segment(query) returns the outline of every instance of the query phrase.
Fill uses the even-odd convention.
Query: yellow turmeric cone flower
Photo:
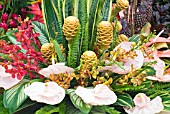
[[[82,54],[84,55],[81,55],[81,59],[83,64],[86,65],[87,65],[88,68],[90,68],[94,65],[97,64],[97,58],[96,54],[92,51],[86,51]]]
[[[79,21],[77,17],[73,16],[71,16],[67,17],[64,21],[63,29],[64,35],[65,35],[67,40],[69,41],[74,40],[72,39],[76,36],[78,29],[79,25]]]
[[[114,30],[115,28],[115,24],[117,29],[116,30],[117,33],[121,31],[122,30],[122,26],[120,22],[121,21],[117,21],[117,26],[116,23],[113,22],[112,24]]]
[[[129,5],[129,4],[128,0],[116,0],[116,8],[119,10],[127,9]]]
[[[114,45],[117,45],[121,43],[122,42],[129,41],[127,36],[123,34],[122,34],[118,35],[118,36],[116,40],[116,44]]]
[[[46,43],[42,45],[41,49],[42,57],[46,59],[49,64],[53,61],[51,61],[52,56],[55,52],[54,46],[53,43]]]
[[[112,24],[108,21],[103,21],[99,23],[97,27],[97,45],[98,45],[100,49],[104,50],[109,48],[111,43],[112,43],[113,37],[113,29]]]

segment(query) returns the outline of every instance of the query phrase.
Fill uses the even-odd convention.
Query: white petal
[[[126,50],[126,51],[130,51],[132,48],[131,42],[122,42],[114,48],[114,52],[115,51],[119,48],[122,48]]]
[[[74,69],[63,65],[65,64],[63,63],[56,63],[58,64],[50,65],[46,68],[44,68],[38,72],[40,73],[38,74],[44,75],[42,76],[49,77],[50,75],[51,74],[55,74],[66,73],[70,73],[74,72]]]
[[[24,93],[28,95],[29,96],[31,100],[35,100],[35,101],[44,103],[54,105],[59,103],[64,99],[65,95],[65,91],[62,87],[58,86],[58,84],[54,82],[49,82],[45,83],[39,82],[35,82],[31,84],[31,85],[24,89]]]
[[[161,97],[158,96],[152,100],[150,104],[150,110],[154,111],[153,112],[153,113],[157,113],[161,112],[164,108],[164,106],[163,106]]]
[[[115,93],[109,89],[106,85],[100,84],[98,85],[93,89],[90,89],[79,87],[76,89],[75,93],[82,98],[83,101],[88,104],[95,105],[109,105],[115,103],[117,101],[117,97]]]
[[[5,70],[5,68],[4,67],[0,65],[0,87],[4,88],[5,90],[9,89],[14,86],[22,80],[18,80],[16,76],[16,78],[12,78],[12,75],[10,73],[6,73]],[[8,67],[10,67],[9,65]]]
[[[150,98],[148,97],[143,93],[138,93],[140,94],[137,94],[133,100],[136,106],[141,107],[148,106],[150,102]]]

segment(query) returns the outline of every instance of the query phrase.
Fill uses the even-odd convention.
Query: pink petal
[[[39,74],[44,75],[42,76],[48,77],[51,75],[49,74],[54,74],[67,73],[73,73],[74,71],[74,69],[66,66],[65,67],[64,63],[56,63],[58,64],[50,65],[46,68],[43,69],[39,71]]]
[[[39,102],[48,104],[53,105],[60,103],[64,98],[65,96],[65,91],[62,87],[58,86],[58,84],[54,82],[49,82],[45,83],[39,82],[35,82],[31,84],[31,85],[24,89],[24,93],[29,96],[31,100]]]
[[[164,108],[164,106],[163,106],[161,97],[158,96],[152,100],[150,104],[150,111],[151,109],[153,113],[157,113],[161,112]]]
[[[5,68],[4,67],[0,65],[0,74],[1,72],[0,77],[0,87],[4,88],[5,90],[9,89],[14,86],[22,80],[18,80],[16,76],[16,78],[12,78],[12,75],[10,73],[6,73],[5,70]],[[8,66],[9,68],[12,66]]]
[[[167,51],[157,51],[157,56],[160,57],[170,57],[170,50],[165,50]]]
[[[160,80],[156,77],[152,76],[147,76],[146,78],[152,80],[156,80],[154,81]]]
[[[100,84],[99,85],[95,85],[97,86],[93,89],[89,89],[85,88],[79,86],[75,91],[76,94],[81,97],[84,102],[91,105],[109,105],[115,103],[117,101],[117,97],[115,93],[109,89],[106,85]]]
[[[136,95],[134,99],[134,101],[135,105],[141,107],[148,106],[150,102],[150,98],[148,97],[143,93],[140,93]]]
[[[154,41],[154,40],[155,39],[151,38],[148,43],[144,44],[144,46],[148,46],[147,47],[154,43],[166,42],[167,43],[169,43],[170,41],[170,39],[165,38],[161,37],[158,37],[155,42]]]
[[[153,67],[156,71],[156,77],[157,77],[163,76],[164,71],[165,63],[164,61],[158,58],[156,59],[157,63],[153,65]]]

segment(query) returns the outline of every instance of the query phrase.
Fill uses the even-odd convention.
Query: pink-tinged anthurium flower
[[[158,37],[156,40],[152,38],[150,39],[148,43],[147,43],[143,45],[147,47],[153,44],[154,43],[164,43],[162,42],[166,43],[170,43],[170,39],[165,38],[161,37]]]
[[[6,73],[5,70],[5,68],[4,67],[0,65],[0,87],[4,88],[5,90],[9,89],[14,86],[22,80],[18,80],[17,78],[13,78],[11,74],[10,73]],[[9,69],[11,66],[8,66]]]
[[[134,71],[134,69],[138,69],[142,67],[144,61],[144,57],[142,51],[140,50],[134,50],[134,51],[136,54],[137,55],[133,57],[135,58],[125,57],[123,58],[122,61],[123,68],[120,67],[116,64],[111,65],[113,66],[107,66],[103,67],[98,71],[103,71],[108,70],[115,73],[121,74],[125,74],[129,73],[132,69],[132,67]],[[123,42],[121,43],[117,46],[115,47],[114,51],[116,51],[120,48],[124,49],[126,51],[125,53],[131,50],[132,48],[132,43],[130,42]]]
[[[48,104],[53,105],[60,103],[64,98],[65,96],[65,90],[56,83],[54,82],[49,82],[45,83],[39,82],[33,82],[31,85],[24,89],[24,93],[29,96],[31,100],[39,102]]]
[[[39,74],[43,75],[44,77],[48,77],[52,74],[68,73],[73,73],[74,71],[74,69],[66,66],[65,65],[64,63],[55,63],[57,64],[50,65],[46,68],[43,69],[39,71]]]
[[[109,87],[103,84],[98,84],[94,89],[90,89],[84,88],[80,86],[75,90],[75,93],[79,96],[80,96],[83,101],[87,104],[94,105],[110,105],[116,102],[117,101],[117,97],[115,93],[108,88]]]
[[[157,57],[154,57],[157,62],[157,63],[152,66],[156,71],[156,76],[147,76],[146,78],[148,79],[157,81],[162,82],[170,82],[170,74],[169,73],[165,74],[164,75],[165,62]]]
[[[152,100],[143,93],[138,93],[140,94],[137,94],[133,100],[135,104],[135,107],[131,109],[125,108],[124,108],[127,113],[130,114],[155,114],[161,112],[164,108],[164,106],[163,106],[161,97],[158,96]]]

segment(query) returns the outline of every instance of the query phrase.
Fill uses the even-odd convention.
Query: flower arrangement
[[[72,1],[66,0],[42,0],[33,2],[27,7],[31,10],[24,10],[24,12],[34,15],[30,18],[23,18],[19,16],[14,16],[17,21],[16,29],[8,29],[7,27],[1,26],[5,31],[1,32],[3,34],[0,43],[0,71],[2,71],[0,75],[0,101],[0,113],[5,114],[19,114],[23,113],[50,114],[54,113],[65,114],[95,114],[99,113],[104,114],[118,114],[122,113],[135,114],[154,114],[166,112],[170,112],[170,60],[169,62],[170,53],[169,46],[170,38],[164,38],[159,36],[163,33],[163,29],[158,35],[150,30],[152,24],[148,23],[141,29],[140,34],[136,34],[129,38],[123,34],[119,34],[122,28],[121,24],[117,18],[118,13],[130,7],[128,0],[117,0],[113,8],[112,5],[112,0],[76,0]],[[2,14],[2,22],[7,22],[8,15]]]

